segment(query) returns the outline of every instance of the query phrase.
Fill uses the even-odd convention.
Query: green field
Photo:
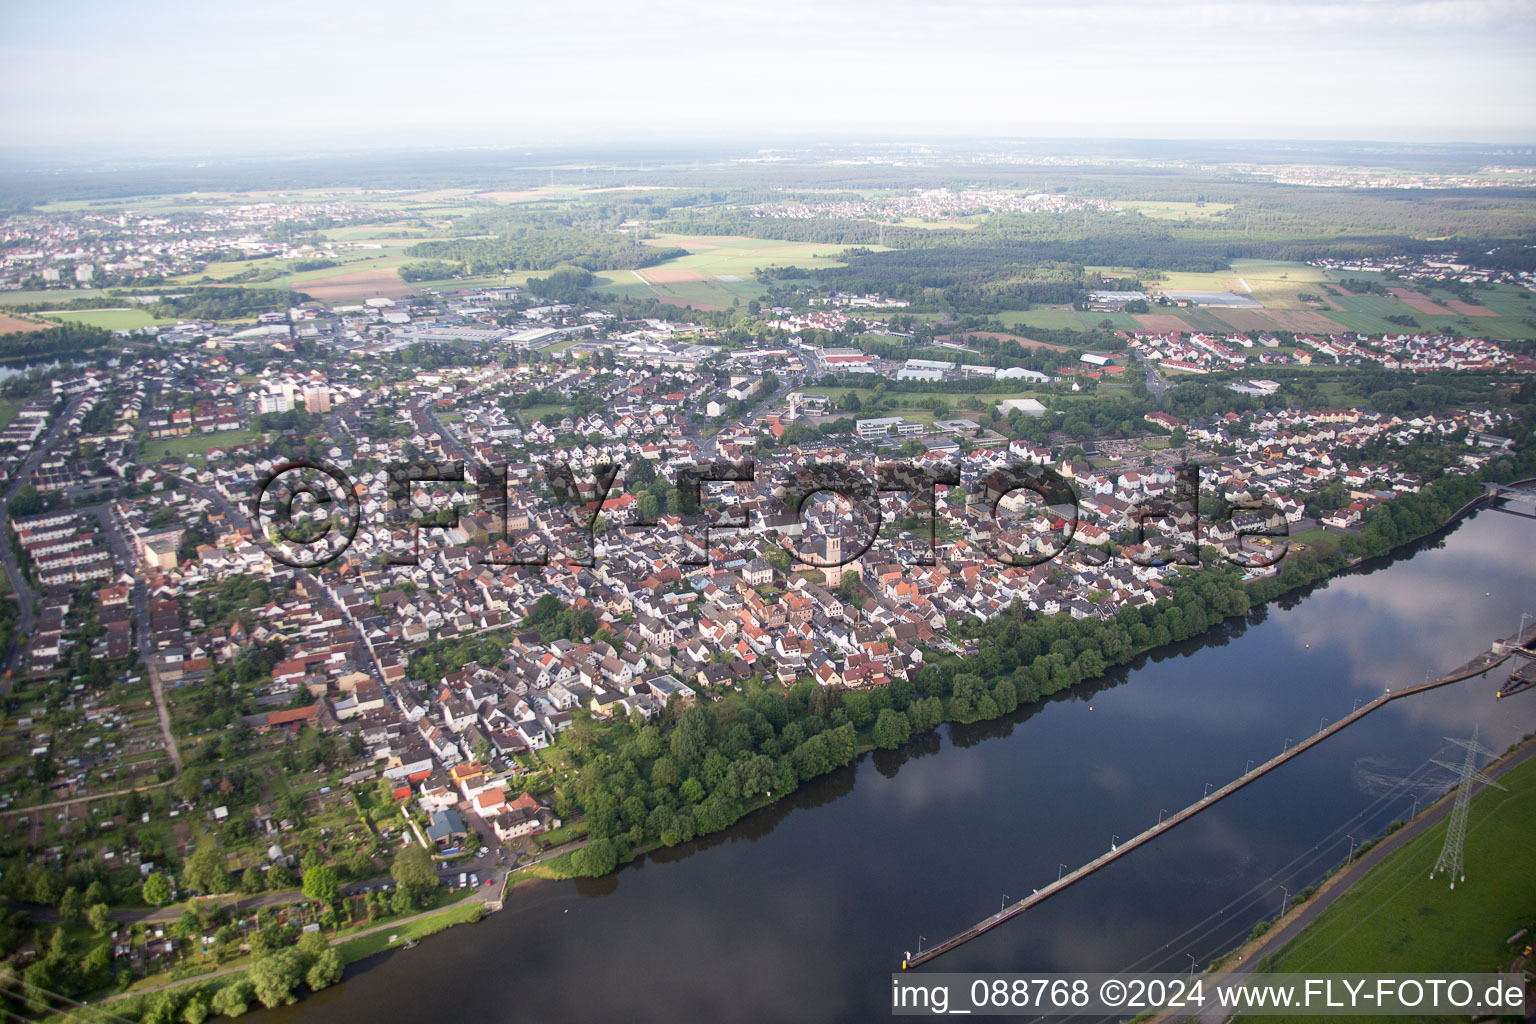
[[[249,444],[260,439],[261,433],[251,430],[234,430],[208,433],[196,433],[174,438],[146,439],[140,442],[140,450],[143,458],[156,459],[170,456],[182,458],[204,455],[210,448]]]
[[[1417,311],[1394,297],[1365,294],[1329,296],[1324,287],[1348,277],[1385,281],[1382,275],[1365,272],[1332,272],[1297,262],[1249,259],[1233,260],[1229,270],[1214,272],[1165,271],[1157,280],[1144,280],[1148,291],[1224,291],[1251,297],[1276,314],[1274,325],[1276,329],[1295,329],[1296,323],[1285,318],[1287,312],[1307,311],[1338,324],[1338,329],[1373,335],[1402,332],[1410,328],[1384,319],[1389,316],[1410,316],[1426,331],[1455,329],[1459,334],[1497,339],[1536,338],[1536,297],[1518,286],[1498,285],[1490,290],[1473,292],[1476,302],[1499,314],[1495,317],[1464,316],[1458,313],[1431,315]],[[1234,329],[1208,308],[1155,308],[1153,314],[1177,316],[1193,330],[1228,333]],[[1074,327],[1057,308],[999,315],[1009,326]],[[1134,267],[1087,267],[1108,277],[1141,277],[1147,273]],[[1431,297],[1440,303],[1457,297],[1443,288],[1430,288]],[[1080,314],[1088,324],[1096,324],[1101,317],[1087,312]],[[1302,300],[1303,293],[1327,300],[1321,304]],[[1115,327],[1129,326],[1116,319]],[[1262,319],[1265,311],[1253,310]]]
[[[1488,789],[1475,796],[1470,809],[1465,848],[1467,881],[1451,891],[1446,878],[1428,879],[1444,841],[1448,823],[1443,819],[1390,855],[1357,883],[1275,958],[1272,970],[1280,972],[1353,972],[1420,973],[1428,971],[1492,971],[1506,968],[1516,952],[1504,940],[1536,918],[1536,803],[1536,758],[1511,769],[1499,780],[1509,792]]]
[[[1126,210],[1138,212],[1147,217],[1157,219],[1182,220],[1209,220],[1219,218],[1232,208],[1234,204],[1210,202],[1204,203],[1169,201],[1135,200],[1122,200],[1116,199],[1114,204]]]
[[[24,403],[20,400],[0,400],[0,429],[6,428],[12,421]]]
[[[559,421],[570,414],[570,406],[558,404],[542,404],[519,410],[519,414],[525,424],[530,425],[537,420],[542,422],[552,429],[558,429]]]
[[[734,299],[742,303],[763,293],[763,288],[755,279],[756,269],[772,266],[792,266],[811,270],[844,265],[842,254],[848,247],[830,243],[803,243],[730,236],[658,235],[645,240],[645,244],[660,247],[676,246],[687,250],[688,254],[638,271],[650,281],[642,281],[630,270],[605,271],[598,275],[601,290],[607,294],[635,298],[653,297],[706,306],[729,307]],[[695,272],[699,280],[667,281],[655,278],[676,276],[677,269]],[[741,280],[720,280],[730,276]]]
[[[898,218],[896,222],[897,226],[930,230],[972,230],[979,227],[986,217],[982,216],[967,218],[926,218],[909,216]]]
[[[876,412],[870,406],[876,392],[870,388],[812,387],[800,389],[803,394],[827,395],[837,401],[850,392],[859,397],[864,409],[859,413],[839,412],[835,415],[856,418],[896,415],[931,426],[935,417],[932,410],[918,406],[916,402],[937,399],[951,407],[947,418],[975,419],[981,412],[996,413],[996,405],[1008,399],[1031,397],[1039,398],[1043,391],[1051,390],[1047,388],[1000,392],[952,393],[907,392],[896,389],[885,390],[884,397],[890,404]],[[967,409],[965,404],[974,397],[982,404],[983,410]]]
[[[133,308],[121,309],[73,310],[40,314],[54,320],[75,322],[111,330],[128,330],[147,326],[176,323],[174,319],[156,318],[143,309]]]
[[[1115,314],[1086,312],[1081,314],[1067,307],[1043,307],[1022,311],[1004,311],[997,314],[997,319],[1010,328],[1027,328],[1084,330],[1096,324],[1103,318],[1129,317],[1125,314]],[[1132,318],[1129,325],[1134,328],[1135,322]]]
[[[396,928],[387,928],[359,938],[341,940],[336,945],[344,963],[349,964],[403,944],[407,939],[418,940],[455,925],[468,923],[475,914],[483,913],[483,904],[473,900],[466,899],[440,912],[419,920],[405,923]],[[389,941],[392,935],[397,939],[393,944]]]
[[[106,297],[106,291],[102,289],[49,289],[45,290],[17,290],[0,292],[0,306],[19,306],[46,303],[66,303],[74,299],[97,299]]]

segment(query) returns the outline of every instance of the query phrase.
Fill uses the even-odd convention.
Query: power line
[[[1420,776],[1432,761],[1426,760],[1409,772],[1390,789],[1357,812],[1314,845],[1300,852],[1288,862],[1278,867],[1248,889],[1172,938],[1160,948],[1147,954],[1123,968],[1123,972],[1135,971],[1161,955],[1163,949],[1175,945],[1189,945],[1191,936],[1203,932],[1199,939],[1193,940],[1202,944],[1219,931],[1225,933],[1231,922],[1217,922],[1230,912],[1244,909],[1263,898],[1267,899],[1277,876],[1294,876],[1305,872],[1323,858],[1331,856],[1329,852],[1346,831],[1354,827],[1357,820],[1362,824],[1384,811],[1400,792],[1419,782]],[[1237,935],[1246,935],[1252,926],[1242,925]],[[1231,948],[1229,942],[1222,950]]]
[[[1375,904],[1370,910],[1353,918],[1353,923],[1328,945],[1317,951],[1305,962],[1295,966],[1295,970],[1300,971],[1314,963],[1341,943],[1378,913],[1386,909],[1397,895],[1416,883],[1416,879],[1409,878],[1395,889],[1384,899],[1374,899],[1376,892],[1406,872],[1413,871],[1413,865],[1405,856],[1398,865],[1389,869],[1385,863],[1380,865],[1352,888],[1350,894],[1364,905]],[[1496,811],[1505,802],[1514,797],[1508,797],[1489,811]],[[1383,876],[1378,882],[1371,881],[1377,875]]]
[[[24,991],[0,988],[0,993],[26,1002],[35,1007],[40,1007],[42,1012],[47,1015],[60,1014],[67,1018],[86,1021],[86,1018],[78,1014],[72,1014],[67,1010],[50,1005],[47,1001],[27,995]],[[31,1012],[40,1012],[33,1009]]]
[[[15,979],[15,983],[27,989],[35,990],[55,1000],[66,1003],[73,1007],[86,1010],[88,1006],[61,994],[27,982],[18,975]],[[108,1019],[126,1024],[135,1024],[130,1020],[99,1007],[91,1008],[98,1019],[103,1015]],[[38,1001],[24,994],[20,996],[31,1002]],[[67,1011],[61,1009],[49,1011],[69,1015]]]
[[[1474,726],[1471,740],[1465,741],[1447,738],[1450,742],[1465,748],[1466,753],[1460,768],[1437,759],[1435,763],[1459,773],[1459,783],[1455,800],[1448,824],[1445,843],[1435,865],[1430,872],[1430,880],[1443,871],[1451,876],[1450,888],[1454,890],[1457,880],[1465,882],[1464,848],[1472,785],[1476,781],[1504,790],[1502,786],[1476,769],[1477,754],[1492,754],[1478,743],[1478,727]]]

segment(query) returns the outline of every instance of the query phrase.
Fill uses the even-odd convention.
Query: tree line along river
[[[1442,533],[1232,620],[1196,640],[1147,655],[1099,680],[998,720],[942,727],[898,751],[872,752],[718,834],[648,855],[604,878],[516,885],[498,914],[352,966],[344,984],[255,1017],[261,1024],[474,1021],[861,1021],[888,1015],[889,974],[919,941],[936,942],[1085,861],[1237,775],[1390,687],[1438,675],[1517,629],[1522,609],[1536,612],[1536,551],[1529,521],[1484,510]],[[1231,949],[1290,892],[1315,883],[1357,843],[1449,788],[1452,776],[1428,763],[1478,726],[1483,744],[1499,752],[1536,727],[1536,691],[1494,700],[1508,667],[1387,706],[1136,852],[935,963],[942,971],[1184,970]]]

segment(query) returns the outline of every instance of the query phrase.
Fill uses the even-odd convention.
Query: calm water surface
[[[1220,785],[1366,699],[1460,664],[1536,609],[1536,529],[1529,520],[1484,511],[1443,536],[1255,613],[1176,651],[1140,662],[1096,686],[1003,721],[944,729],[904,751],[872,754],[708,840],[645,858],[604,880],[518,885],[500,914],[354,966],[345,984],[257,1018],[260,1024],[563,1021],[860,1021],[888,1017],[889,975],[907,951],[955,932],[1073,867],[1203,795],[1206,782]],[[1279,909],[1282,884],[1295,892],[1344,859],[1350,841],[1374,834],[1452,781],[1426,759],[1461,755],[1443,739],[1480,729],[1484,744],[1499,751],[1536,727],[1536,690],[1496,703],[1493,696],[1506,669],[1395,703],[1112,866],[930,966],[942,971],[1185,970],[1191,954],[1203,965]]]

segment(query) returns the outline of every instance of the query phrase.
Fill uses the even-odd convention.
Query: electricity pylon
[[[1465,749],[1466,756],[1460,765],[1437,760],[1433,762],[1458,774],[1459,784],[1449,820],[1444,846],[1429,877],[1433,879],[1437,873],[1445,872],[1451,876],[1450,888],[1454,890],[1457,880],[1465,882],[1464,847],[1472,784],[1477,781],[1502,790],[1506,788],[1476,769],[1476,760],[1479,754],[1493,756],[1477,742],[1478,728],[1474,726],[1474,731],[1470,740],[1447,739],[1452,743]]]

